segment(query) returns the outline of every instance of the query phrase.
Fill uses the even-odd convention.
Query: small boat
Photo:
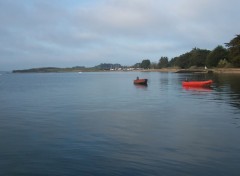
[[[210,87],[213,82],[212,80],[207,80],[205,81],[183,81],[182,84],[184,87]]]
[[[136,79],[135,81],[134,79],[134,84],[147,85],[148,79]]]

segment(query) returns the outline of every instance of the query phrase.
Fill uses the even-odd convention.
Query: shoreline
[[[12,73],[61,73],[80,72],[153,72],[172,73],[201,73],[206,74],[206,73],[225,74],[240,74],[240,68],[215,68],[211,69],[197,68],[181,69],[177,68],[164,68],[160,69],[154,69],[136,70],[118,70],[114,71],[108,70],[98,70],[76,69],[72,70],[66,69],[39,69],[20,70],[12,71]]]
[[[228,74],[240,74],[240,68],[220,68],[206,69],[202,68],[194,69],[186,69],[170,68],[165,68],[161,69],[156,69],[140,70],[143,72],[158,72],[169,73],[167,72],[174,73],[212,73],[223,74],[221,73]]]

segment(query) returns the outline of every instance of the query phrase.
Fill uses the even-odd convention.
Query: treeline
[[[151,68],[156,69],[156,68],[177,67],[182,68],[184,69],[194,67],[204,67],[206,66],[210,68],[216,67],[225,68],[236,67],[240,67],[240,35],[236,35],[236,37],[232,39],[229,43],[225,43],[226,48],[220,45],[211,51],[210,50],[195,48],[188,52],[179,56],[173,58],[169,61],[168,57],[162,57],[160,58],[158,63],[154,63],[154,62],[151,63],[149,59],[145,59],[140,63],[135,64],[134,67],[139,67],[147,69],[147,68]]]
[[[29,73],[36,72],[34,73],[57,72],[72,72],[91,71],[114,70],[130,70],[127,68],[133,68],[140,69],[138,68],[148,69],[152,68],[153,69],[158,69],[170,67],[174,67],[186,69],[186,68],[203,67],[207,66],[208,68],[212,68],[216,67],[223,68],[240,67],[240,35],[236,35],[229,43],[225,43],[225,47],[219,45],[211,51],[206,49],[194,48],[190,51],[179,56],[172,58],[170,61],[168,57],[161,57],[158,62],[152,62],[148,59],[144,59],[141,63],[137,63],[132,66],[122,66],[119,64],[115,64],[103,63],[94,67],[88,68],[83,66],[79,66],[68,68],[47,67],[41,68],[36,68],[21,70],[13,70],[14,73]]]
[[[11,72],[16,73],[49,73],[54,72],[52,73],[61,72],[77,72],[87,69],[83,66],[74,66],[76,67],[66,68],[50,67],[35,68],[20,70],[14,70]]]
[[[119,64],[104,63],[102,63],[98,65],[93,68],[101,70],[105,70],[116,69],[121,68],[123,67]]]

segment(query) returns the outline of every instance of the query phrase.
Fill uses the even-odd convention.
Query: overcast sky
[[[120,0],[0,0],[0,70],[26,69],[25,68],[54,66],[59,67],[86,66],[89,67],[97,65],[101,63],[118,63],[122,65],[132,65],[145,59],[149,59],[153,62],[158,62],[161,56],[165,56],[170,59],[189,51],[195,47],[212,50],[218,45],[223,45],[231,40],[236,34],[240,34],[240,0]]]

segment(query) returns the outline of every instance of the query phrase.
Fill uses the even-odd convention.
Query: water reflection
[[[240,75],[234,74],[216,74],[214,75],[216,91],[221,94],[218,95],[225,99],[229,101],[227,102],[232,106],[236,108],[240,109],[240,85],[239,78],[240,80]]]
[[[196,87],[182,86],[184,90],[189,91],[204,92],[210,92],[214,89],[213,88],[209,87]]]
[[[149,86],[147,84],[145,85],[138,84],[134,84],[135,87],[139,89],[145,89]]]
[[[202,88],[183,87],[183,89],[187,91],[206,92],[211,92],[215,95],[215,99],[218,100],[223,100],[230,105],[235,108],[240,109],[240,84],[239,79],[240,81],[240,75],[236,74],[204,74],[200,73],[198,74],[182,74],[180,77],[179,84],[188,77],[188,80],[205,80],[212,79],[213,83],[210,89]]]

